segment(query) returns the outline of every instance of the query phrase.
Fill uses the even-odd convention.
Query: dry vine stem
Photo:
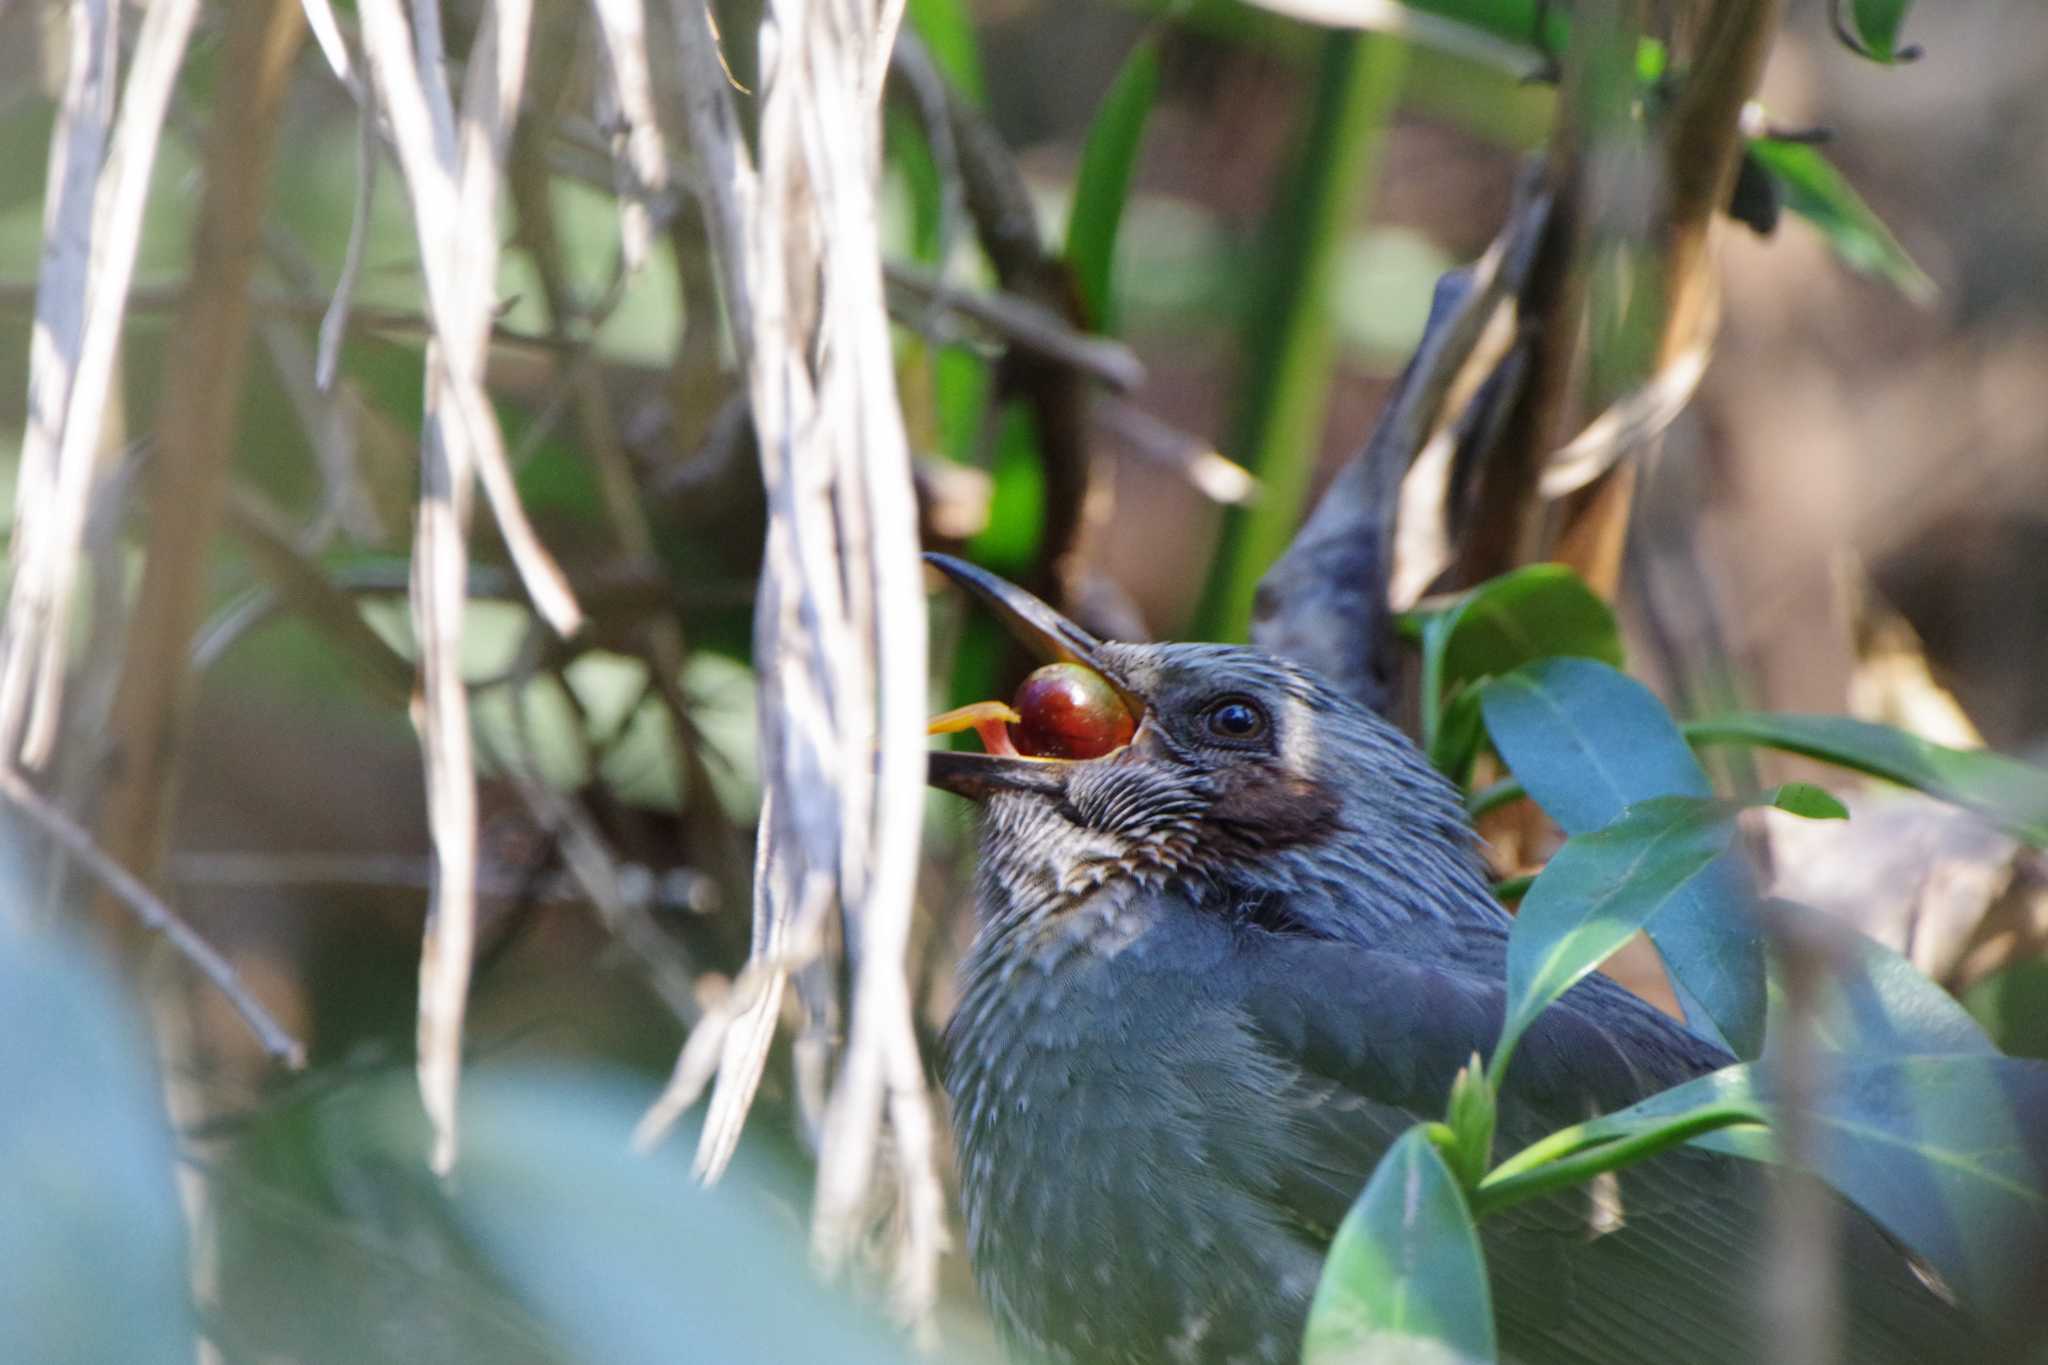
[[[147,8],[135,45],[109,157],[100,164],[116,62],[118,8],[96,0],[76,0],[70,34],[74,47],[52,152],[30,381],[31,411],[21,458],[17,506],[40,509],[18,524],[13,546],[14,573],[0,645],[0,760],[41,767],[54,741],[81,543],[104,429],[151,173],[171,91],[198,13],[197,0],[164,0]]]
[[[905,1315],[921,1319],[933,1302],[944,1206],[932,1156],[932,1118],[914,1035],[906,962],[924,775],[925,617],[909,456],[894,384],[876,221],[882,79],[902,10],[898,0],[768,0],[761,20],[758,164],[744,141],[708,11],[696,0],[674,0],[697,184],[748,386],[770,512],[755,631],[764,791],[750,984],[701,1026],[720,1030],[718,1081],[697,1156],[707,1179],[723,1167],[760,1076],[785,983],[822,940],[819,923],[836,902],[853,964],[849,1034],[823,1121],[813,1237],[827,1263],[839,1261],[863,1233],[885,1116],[901,1212],[894,1298]]]
[[[424,690],[414,706],[425,758],[430,819],[437,873],[421,965],[418,1060],[422,1097],[434,1130],[433,1166],[444,1173],[454,1163],[461,1040],[474,936],[477,841],[476,793],[467,693],[460,671],[461,629],[467,578],[466,530],[472,483],[480,475],[535,604],[560,631],[573,630],[579,618],[567,585],[526,524],[512,488],[501,436],[480,382],[495,297],[497,191],[523,84],[532,11],[530,0],[503,0],[487,9],[468,62],[459,124],[453,117],[440,54],[437,0],[423,0],[414,8],[418,53],[395,0],[363,0],[358,7],[366,58],[377,94],[387,113],[412,203],[435,334],[428,355],[421,494],[414,547],[412,605]]]

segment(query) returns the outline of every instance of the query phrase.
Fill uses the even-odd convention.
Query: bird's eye
[[[1210,705],[1205,713],[1206,728],[1211,736],[1232,743],[1242,743],[1262,738],[1270,727],[1267,716],[1258,705],[1243,697],[1227,697]]]

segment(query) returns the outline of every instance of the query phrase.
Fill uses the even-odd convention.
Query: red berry
[[[1054,663],[1035,670],[1021,684],[1012,702],[1021,719],[1011,727],[1011,736],[1019,752],[1026,756],[1086,759],[1102,756],[1129,742],[1136,722],[1110,683],[1101,674],[1076,663]]]

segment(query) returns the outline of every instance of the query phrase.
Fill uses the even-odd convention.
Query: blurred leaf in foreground
[[[194,1324],[187,1287],[186,1233],[173,1185],[173,1147],[158,1085],[129,1005],[97,962],[64,942],[30,938],[0,924],[0,1154],[0,1361],[46,1364],[120,1362],[124,1365],[189,1364],[194,1358]]]
[[[1808,1107],[1819,1136],[1817,1173],[1930,1263],[1975,1309],[2010,1323],[2035,1311],[2048,1261],[2048,1066],[2028,1060],[1983,1053],[1934,1057],[1841,1058],[1830,1069],[1830,1082]],[[1768,1069],[1746,1064],[1718,1071],[1588,1125],[1587,1131],[1619,1135],[1697,1108],[1755,1101],[1769,1117],[1778,1107]],[[1750,1127],[1721,1130],[1696,1139],[1697,1144],[1752,1159],[1776,1159],[1769,1130]]]
[[[1386,1152],[1334,1239],[1310,1312],[1303,1354],[1304,1365],[1361,1365],[1396,1362],[1400,1365],[1467,1365],[1496,1359],[1490,1292],[1477,1232],[1456,1181],[1421,1126],[1411,1129]]]

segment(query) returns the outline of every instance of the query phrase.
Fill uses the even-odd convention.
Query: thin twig
[[[397,307],[354,307],[347,322],[348,333],[382,332],[411,337],[432,336],[434,324],[430,316]],[[268,291],[251,291],[251,309],[256,316],[266,319],[318,320],[324,317],[333,300]],[[131,317],[174,312],[183,306],[190,288],[186,284],[135,286],[130,292],[127,311]],[[494,322],[490,334],[492,344],[551,354],[566,348],[553,338],[519,331]],[[0,282],[0,313],[33,312],[36,288],[20,282]]]
[[[374,104],[365,98],[359,110],[359,121],[354,202],[343,264],[329,305],[321,320],[315,375],[316,386],[323,393],[332,387],[338,367],[341,345],[347,334],[353,298],[364,260],[377,179],[379,152]]]
[[[1210,500],[1223,505],[1242,505],[1256,500],[1259,490],[1258,479],[1241,465],[1220,454],[1213,443],[1171,425],[1125,398],[1103,397],[1094,404],[1094,416],[1105,432],[1120,441],[1127,449],[1151,463],[1169,469]]]
[[[376,415],[369,413],[353,383],[321,389],[316,376],[317,357],[298,326],[274,321],[263,324],[261,334],[267,355],[311,448],[322,483],[319,502],[295,539],[302,548],[316,552],[341,531],[360,544],[386,544],[384,526],[362,466],[362,428],[366,423],[375,429]]]
[[[95,844],[88,833],[41,797],[19,772],[0,764],[0,794],[53,841],[61,845],[151,932],[161,934],[214,985],[240,1014],[268,1055],[295,1070],[305,1065],[305,1048],[250,994],[227,961],[177,913]]]
[[[359,104],[369,108],[368,97],[352,59],[329,0],[301,0],[308,26],[330,69],[336,78]]]
[[[460,669],[471,479],[481,477],[514,559],[541,614],[565,636],[580,624],[580,613],[559,570],[531,532],[512,486],[501,435],[480,384],[497,258],[496,190],[523,83],[532,10],[527,0],[509,0],[487,11],[469,60],[460,127],[454,124],[441,60],[437,0],[414,5],[417,57],[395,0],[363,0],[358,7],[367,57],[411,194],[436,336],[428,351],[427,410],[422,436],[422,492],[415,534],[412,603],[424,691],[414,711],[422,740],[437,877],[421,960],[418,1066],[422,1097],[435,1133],[431,1164],[444,1174],[454,1163],[462,1034],[475,931],[477,802],[468,699]]]
[[[1136,354],[1123,342],[1082,332],[1054,309],[1014,293],[969,291],[952,288],[930,273],[900,261],[885,264],[887,285],[909,305],[893,310],[907,321],[943,311],[979,324],[1004,341],[1089,376],[1119,392],[1130,393],[1144,385],[1145,369]]]

